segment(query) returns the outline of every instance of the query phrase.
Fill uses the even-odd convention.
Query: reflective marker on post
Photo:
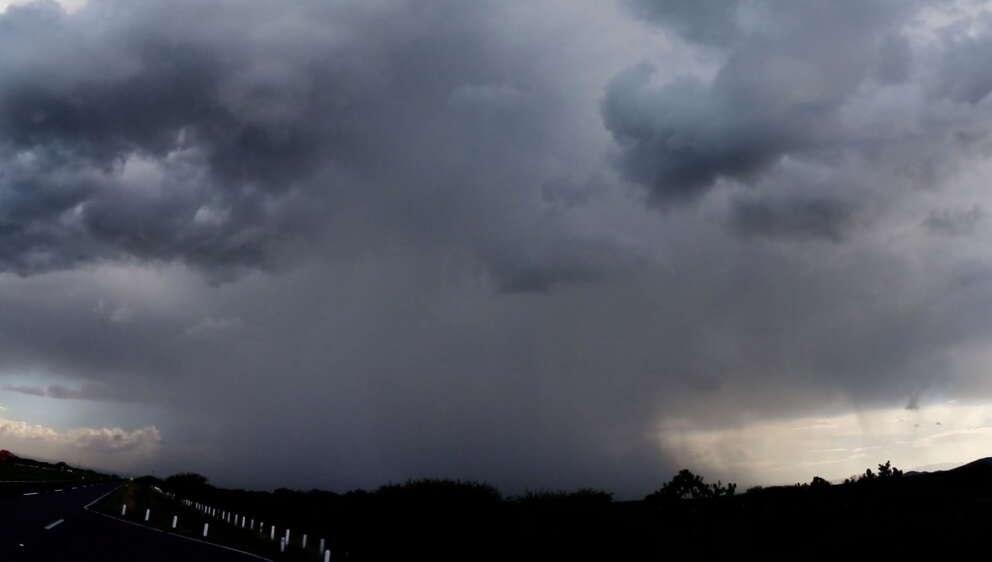
[[[126,504],[122,504],[122,507],[121,516],[125,516],[126,514]]]
[[[177,526],[177,515],[174,515],[172,522],[172,527],[174,530]]]
[[[274,540],[275,532],[275,528],[273,524],[271,527],[270,538],[270,540]]]
[[[325,552],[324,550],[324,562],[329,562],[331,553],[329,549],[328,548]]]
[[[282,538],[280,542],[280,552],[285,552],[286,540],[285,538]]]
[[[307,541],[307,534],[303,534],[302,541],[302,548],[305,549],[306,549]]]
[[[322,538],[320,540],[318,552],[324,552],[325,548],[325,540],[326,539]]]
[[[150,509],[146,509],[146,511],[144,519],[145,522],[148,522],[150,517]]]
[[[208,535],[208,533],[209,523],[204,523],[203,533],[203,537],[207,537]]]

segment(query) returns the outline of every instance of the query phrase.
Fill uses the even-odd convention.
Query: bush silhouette
[[[195,496],[204,491],[208,486],[208,478],[197,473],[187,472],[175,474],[166,478],[164,484],[170,491],[183,496]]]
[[[878,465],[878,473],[873,472],[869,467],[864,474],[853,476],[845,480],[843,484],[868,484],[879,481],[883,481],[887,482],[892,481],[903,476],[903,471],[891,465],[891,461],[886,461],[886,463]]]

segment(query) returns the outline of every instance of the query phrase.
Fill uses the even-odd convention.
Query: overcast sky
[[[487,480],[506,491],[591,486],[635,498],[654,490],[680,468],[748,484],[842,477],[889,459],[904,469],[992,456],[992,196],[987,187],[992,176],[992,3],[948,0],[295,0],[284,2],[253,0],[40,0],[0,3],[0,249],[0,446],[25,454],[138,473],[193,470],[227,486],[351,489],[428,476]]]

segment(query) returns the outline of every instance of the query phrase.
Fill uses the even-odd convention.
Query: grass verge
[[[198,539],[252,553],[277,561],[309,561],[322,560],[314,540],[309,542],[306,550],[300,548],[300,536],[291,537],[293,544],[284,552],[279,552],[279,540],[270,540],[268,526],[265,533],[225,522],[218,518],[208,516],[147,486],[130,482],[93,506],[94,510],[118,518],[182,536]],[[208,536],[203,538],[204,523],[209,523]],[[177,519],[177,525],[173,529],[172,524],[174,515]],[[126,507],[122,517],[122,505]],[[146,521],[146,510],[150,510]]]

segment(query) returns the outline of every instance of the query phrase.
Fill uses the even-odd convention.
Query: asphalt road
[[[0,498],[0,561],[72,562],[101,561],[119,562],[128,561],[156,562],[163,561],[259,562],[258,558],[108,518],[99,514],[84,510],[84,506],[116,488],[120,483],[107,483],[80,487],[67,486],[58,490],[38,490],[37,494]]]

